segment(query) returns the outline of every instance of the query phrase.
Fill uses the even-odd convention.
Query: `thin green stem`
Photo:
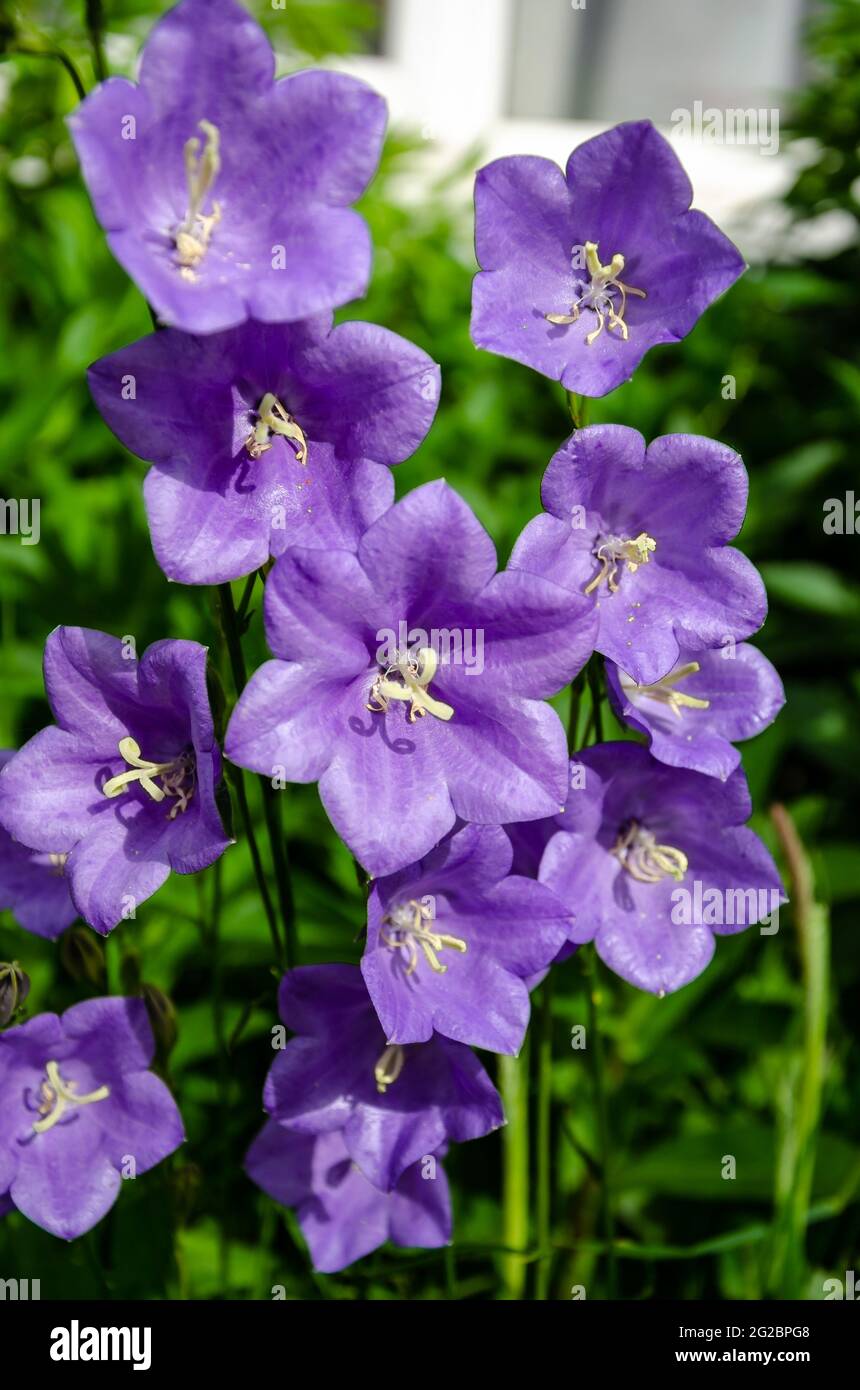
[[[281,822],[279,793],[265,776],[260,775],[260,780],[263,808],[278,890],[278,900],[284,936],[286,965],[289,970],[296,964],[295,912],[291,878],[285,840]]]
[[[223,901],[222,859],[215,861],[212,872],[213,894],[208,924],[203,924],[208,942],[212,968],[212,997],[213,1029],[215,1037],[219,1105],[222,1116],[228,1115],[230,1106],[229,1083],[229,1060],[225,1029],[223,955],[220,931]],[[227,1291],[230,1282],[229,1255],[230,1250],[226,1224],[228,1212],[227,1157],[223,1142],[225,1131],[222,1126],[222,1161],[219,1165],[218,1194],[221,1217],[219,1224],[219,1277],[221,1289]]]
[[[617,1294],[617,1267],[614,1243],[614,1222],[611,1174],[611,1146],[608,1103],[605,1081],[605,1058],[598,1014],[599,994],[595,960],[592,949],[586,948],[579,952],[580,963],[584,973],[588,1016],[587,1052],[591,1068],[597,1123],[598,1152],[601,1171],[600,1197],[601,1226],[607,1249],[607,1278],[608,1296],[613,1299]]]
[[[58,48],[44,49],[33,48],[28,46],[16,44],[9,49],[9,56],[22,56],[48,59],[59,62],[68,74],[75,88],[79,100],[83,101],[86,97],[86,90],[82,80],[71,58],[62,50]]]
[[[519,1057],[501,1056],[499,1063],[500,1087],[507,1123],[502,1132],[503,1160],[503,1186],[502,1197],[504,1244],[511,1251],[526,1251],[530,1237],[529,1204],[528,1043],[527,1039]],[[506,1254],[502,1260],[504,1299],[518,1300],[523,1297],[527,1271],[525,1262],[519,1254]]]
[[[573,392],[567,391],[567,397],[568,409],[575,429],[584,428],[587,424],[590,398]]]
[[[536,1205],[536,1239],[539,1250],[550,1251],[552,1215],[552,973],[550,972],[542,983],[539,1013],[537,1110],[537,1182]],[[536,1299],[543,1301],[548,1300],[552,1268],[550,1254],[536,1266]]]
[[[570,685],[570,703],[568,717],[567,735],[568,739],[568,750],[572,754],[579,748],[578,733],[582,702],[586,681],[586,672],[584,667]]]
[[[249,606],[253,591],[258,575],[258,571],[253,571],[247,577],[240,601],[237,611],[237,621],[239,626],[240,634],[244,631],[247,620]]]
[[[103,43],[104,18],[101,0],[85,0],[86,24],[93,53],[93,63],[96,76],[98,82],[103,82],[108,75]]]
[[[602,704],[603,693],[600,668],[593,657],[587,669],[589,688],[591,694],[594,735],[594,740],[597,744],[603,741],[603,727]]]

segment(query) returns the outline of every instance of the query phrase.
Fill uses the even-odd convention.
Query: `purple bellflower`
[[[533,879],[511,875],[512,844],[501,827],[470,825],[455,831],[419,863],[374,883],[369,899],[367,945],[360,968],[387,1040],[403,1045],[427,1041],[436,1032],[459,1042],[501,1053],[518,1053],[529,1021],[529,979],[545,971],[570,936],[571,918],[551,892]]]
[[[84,920],[104,935],[160,887],[171,871],[190,874],[210,865],[228,845],[214,799],[221,768],[206,688],[206,649],[193,641],[163,640],[149,647],[139,661],[126,642],[94,630],[59,626],[47,639],[44,660],[45,688],[56,722],[31,738],[0,772],[0,823],[19,843],[43,854],[62,857],[73,903]]]
[[[742,459],[728,447],[698,435],[666,435],[648,445],[637,431],[620,425],[599,425],[575,432],[549,463],[541,485],[544,513],[527,524],[514,549],[510,567],[529,570],[590,598],[600,619],[595,648],[627,672],[637,684],[649,685],[665,677],[679,661],[682,642],[702,650],[735,643],[759,629],[766,615],[766,594],[758,571],[744,554],[728,545],[742,527],[749,482]]]
[[[478,172],[475,189],[476,253],[481,270],[474,280],[471,331],[474,344],[527,365],[578,393],[601,397],[630,377],[649,347],[683,339],[706,308],[738,278],[745,266],[739,251],[702,212],[691,211],[692,187],[673,149],[648,120],[622,124],[584,143],[571,153],[565,174],[553,161],[532,155],[501,158]]]
[[[111,997],[89,1000],[71,1007],[62,1016],[42,1014],[0,1035],[0,1194],[34,1224],[68,1241],[90,1230],[114,1204],[124,1177],[139,1176],[171,1154],[185,1139],[181,1117],[167,1086],[149,1070],[155,1048],[145,1006],[141,999]]]
[[[331,309],[363,295],[369,278],[371,251],[367,225],[349,206],[362,194],[377,165],[386,120],[384,101],[361,81],[328,71],[304,71],[274,82],[275,57],[263,30],[235,0],[184,0],[154,26],[143,53],[139,85],[115,76],[100,84],[69,121],[94,208],[114,254],[164,322],[192,333],[211,333],[253,318],[268,322],[292,321]]]
[[[726,780],[740,763],[740,755],[732,741],[750,739],[771,724],[786,701],[781,680],[769,659],[747,642],[701,652],[682,643],[677,663],[667,675],[651,685],[639,685],[613,662],[606,662],[608,697],[618,718],[648,737],[650,752],[661,762]]]
[[[336,1273],[387,1242],[403,1247],[438,1248],[450,1243],[452,1226],[450,1197],[446,1176],[439,1160],[441,1152],[425,1155],[422,1160],[406,1168],[391,1191],[383,1192],[371,1183],[353,1161],[339,1131],[311,1135],[292,1132],[270,1120],[250,1148],[245,1165],[251,1179],[278,1203],[297,1207],[297,1218],[307,1242],[315,1269],[323,1273]]]
[[[298,1034],[276,1055],[264,1087],[264,1106],[274,1121],[290,1130],[316,1136],[339,1130],[351,1159],[379,1190],[390,1191],[413,1162],[438,1150],[448,1140],[463,1141],[484,1136],[504,1123],[501,1101],[481,1063],[468,1047],[437,1035],[428,1042],[408,1047],[389,1042],[378,1020],[357,966],[331,964],[295,968],[282,979],[278,1007],[284,1024]]]
[[[20,844],[0,827],[0,909],[7,909],[25,930],[51,940],[55,939],[79,916],[70,896],[65,870],[66,855],[60,854],[39,853]],[[14,755],[14,750],[0,750],[0,771]]]
[[[420,487],[392,507],[364,533],[356,553],[293,548],[277,561],[266,585],[265,614],[268,643],[276,658],[255,671],[233,714],[224,746],[228,757],[241,766],[298,783],[318,780],[321,797],[335,828],[370,874],[388,874],[422,858],[460,819],[489,824],[545,817],[563,807],[567,781],[566,736],[556,712],[542,701],[562,689],[593,651],[596,625],[592,602],[525,571],[496,573],[496,548],[467,505],[442,479]]]
[[[557,829],[543,855],[539,876],[561,899],[575,907],[574,939],[581,942],[593,940],[599,955],[622,978],[661,997],[694,979],[708,965],[715,948],[714,934],[730,934],[775,915],[784,899],[777,870],[762,840],[744,825],[752,810],[744,773],[738,767],[725,782],[657,762],[643,745],[617,741],[585,749],[572,762],[572,788],[565,813],[554,818]]]
[[[95,363],[89,373],[91,391],[106,422],[128,448],[153,463],[143,488],[155,556],[168,578],[188,584],[215,584],[242,577],[292,545],[354,549],[362,532],[393,503],[394,486],[388,466],[401,462],[421,444],[436,413],[440,370],[425,353],[387,329],[353,321],[333,328],[329,314],[295,324],[248,324],[200,339],[174,330],[158,332]]]

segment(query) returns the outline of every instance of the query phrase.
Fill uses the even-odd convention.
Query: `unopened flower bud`
[[[12,1020],[29,993],[30,981],[17,962],[0,962],[0,1028],[6,1027]]]
[[[178,1033],[177,1017],[173,1003],[161,989],[149,983],[143,983],[140,987],[140,993],[146,1005],[159,1056],[164,1059],[176,1044]]]
[[[86,982],[99,986],[105,978],[105,962],[103,941],[91,929],[83,926],[75,926],[64,932],[59,941],[61,961],[65,969],[76,982]]]

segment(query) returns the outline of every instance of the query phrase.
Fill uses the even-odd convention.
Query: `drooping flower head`
[[[277,1202],[297,1208],[297,1218],[309,1247],[315,1270],[325,1273],[336,1273],[388,1241],[400,1247],[439,1248],[450,1242],[452,1222],[450,1198],[446,1175],[439,1161],[443,1153],[431,1154],[406,1168],[392,1189],[384,1192],[372,1184],[352,1159],[339,1130],[312,1136],[290,1131],[270,1120],[250,1148],[245,1165],[250,1178]]]
[[[648,445],[637,431],[624,426],[602,425],[576,431],[552,459],[542,481],[543,514],[527,524],[514,549],[510,566],[545,576],[592,601],[600,623],[595,648],[631,675],[636,684],[650,685],[667,675],[679,660],[682,644],[707,650],[742,640],[760,627],[766,615],[766,595],[759,573],[745,555],[728,545],[742,526],[749,484],[742,459],[726,446],[697,435],[666,435]]]
[[[733,933],[773,915],[784,900],[778,873],[764,842],[744,824],[752,810],[746,781],[739,767],[724,781],[660,764],[640,744],[617,742],[595,746],[575,755],[567,811],[555,818],[556,831],[544,851],[539,876],[561,900],[575,907],[574,940],[593,941],[603,961],[626,981],[661,996],[691,981],[707,966],[714,952],[714,934]]]
[[[610,701],[619,718],[648,737],[651,753],[661,762],[725,780],[740,764],[740,754],[732,742],[753,737],[773,722],[785,702],[782,683],[774,667],[762,653],[748,643],[729,643],[717,650],[700,651],[682,642],[677,663],[665,677],[649,685],[640,685],[612,662],[606,662],[607,685]]]
[[[228,844],[214,800],[221,767],[206,687],[206,649],[192,641],[166,640],[151,645],[139,660],[130,643],[90,629],[61,627],[50,634],[44,653],[45,690],[57,723],[34,735],[0,772],[0,823],[20,844],[62,860],[73,904],[85,921],[105,935],[160,887],[171,871],[194,873],[215,861]]]
[[[432,422],[439,395],[439,369],[424,352],[386,329],[354,321],[332,328],[329,315],[294,324],[248,324],[202,338],[171,330],[158,332],[95,363],[88,374],[93,395],[105,420],[128,448],[153,463],[143,488],[155,556],[169,578],[185,583],[218,583],[242,577],[292,545],[354,549],[361,534],[393,502],[393,481],[387,466],[399,463],[419,446]]]
[[[66,855],[59,853],[42,853],[26,848],[0,827],[0,909],[8,909],[23,929],[48,939],[55,939],[79,916],[70,896],[65,870]],[[14,750],[0,750],[0,771],[14,755]]]
[[[141,999],[111,997],[89,1000],[71,1007],[62,1016],[43,1014],[0,1034],[0,1212],[3,1199],[37,1225],[68,1241],[90,1230],[114,1204],[123,1178],[141,1175],[173,1152],[184,1139],[182,1120],[167,1086],[148,1070],[155,1050],[145,1006]]]
[[[489,824],[548,816],[565,803],[567,756],[564,731],[556,712],[542,701],[564,687],[592,652],[595,624],[591,603],[529,573],[497,572],[494,544],[463,500],[442,479],[417,489],[390,509],[363,534],[357,553],[292,549],[277,561],[265,587],[266,636],[276,658],[255,672],[233,713],[225,744],[228,757],[242,766],[298,783],[319,780],[322,800],[339,833],[370,874],[389,874],[423,857],[460,819]]]
[[[523,363],[587,396],[603,396],[630,377],[649,347],[683,339],[706,308],[738,278],[745,266],[738,250],[703,213],[690,210],[692,187],[673,149],[648,120],[622,124],[584,143],[571,153],[565,174],[552,160],[531,156],[504,157],[479,170],[475,186],[476,252],[481,271],[474,280],[471,331],[476,345]]]
[[[386,1039],[358,967],[335,964],[294,968],[282,979],[278,1008],[284,1024],[298,1034],[276,1055],[264,1087],[264,1108],[278,1124],[296,1132],[318,1135],[340,1130],[348,1153],[366,1177],[381,1190],[390,1191],[410,1164],[437,1151],[445,1142],[480,1138],[505,1122],[500,1099],[481,1063],[468,1047],[440,1036],[413,1046],[401,1046]]]
[[[361,969],[386,1037],[393,1043],[408,1044],[428,1040],[435,1031],[463,1043],[502,1053],[518,1053],[529,1019],[529,980],[547,968],[568,938],[572,919],[551,892],[533,879],[511,875],[512,846],[502,827],[470,825],[456,830],[419,863],[374,883],[369,899],[367,944]]]
[[[362,82],[334,72],[306,71],[274,82],[274,55],[263,30],[235,0],[183,0],[153,27],[142,57],[139,86],[122,78],[108,78],[85,101],[69,121],[87,186],[112,251],[164,322],[193,333],[210,333],[254,318],[269,322],[298,320],[362,296],[367,286],[371,253],[367,227],[350,206],[361,194],[376,169],[385,123],[383,100]]]

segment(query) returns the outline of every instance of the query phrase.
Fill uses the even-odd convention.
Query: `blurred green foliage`
[[[786,203],[798,228],[835,209],[855,232],[847,248],[824,259],[788,258],[752,268],[682,344],[652,351],[631,383],[592,407],[592,419],[632,424],[649,437],[672,430],[714,435],[742,452],[750,472],[750,506],[740,543],[767,577],[772,611],[758,642],[783,673],[789,702],[775,726],[743,749],[760,831],[778,853],[767,810],[774,800],[788,804],[812,859],[819,899],[829,908],[832,954],[823,1109],[804,1265],[788,1274],[778,1256],[798,1128],[797,1096],[809,1058],[808,1007],[793,909],[783,912],[777,936],[749,932],[720,941],[713,966],[679,994],[658,1002],[601,971],[593,996],[606,1041],[604,1078],[612,1139],[608,1169],[622,1250],[617,1286],[625,1297],[758,1297],[786,1291],[817,1299],[824,1279],[858,1265],[860,1094],[856,1021],[860,1012],[860,855],[856,841],[860,652],[858,536],[824,533],[823,504],[855,487],[860,374],[857,358],[860,99],[860,11],[855,0],[828,0],[811,39],[815,77],[791,112],[790,137],[814,144]],[[246,847],[240,843],[215,875],[174,879],[100,950],[40,942],[0,916],[0,958],[18,958],[33,978],[28,1010],[62,1009],[93,992],[156,986],[174,1001],[180,1034],[163,1066],[183,1110],[190,1140],[170,1162],[125,1189],[115,1210],[92,1235],[67,1248],[14,1215],[0,1224],[0,1271],[41,1277],[43,1296],[267,1298],[277,1284],[292,1298],[495,1298],[500,1291],[500,1144],[496,1137],[455,1149],[448,1162],[455,1195],[455,1257],[382,1251],[334,1279],[311,1274],[293,1221],[243,1177],[241,1156],[261,1121],[261,1085],[270,1060],[276,977]],[[151,555],[139,486],[146,466],[123,452],[94,411],[83,376],[89,362],[150,330],[146,306],[109,254],[83,189],[64,122],[77,97],[62,62],[32,52],[61,49],[92,86],[83,1],[3,7],[0,76],[0,305],[0,496],[41,498],[41,545],[0,537],[0,746],[17,746],[47,721],[39,664],[45,636],[59,622],[135,635],[139,648],[166,634],[209,642],[232,696],[210,592],[167,585]],[[396,473],[399,492],[443,474],[463,493],[496,539],[502,559],[539,504],[540,473],[570,429],[564,392],[521,366],[474,350],[467,333],[472,256],[468,183],[480,150],[439,181],[419,140],[392,133],[379,176],[363,202],[377,251],[370,295],[343,315],[374,319],[418,342],[443,365],[440,415],[425,445]],[[571,1028],[586,1021],[586,980],[577,957],[555,970],[552,1025],[553,1298],[581,1283],[591,1298],[607,1294],[610,1274],[601,1244],[598,1139],[589,1067],[570,1045]],[[351,859],[329,828],[313,788],[297,787],[281,798],[295,883],[302,961],[359,959],[364,900]],[[373,42],[376,7],[343,0],[291,0],[284,10],[253,5],[269,29],[284,69]],[[153,0],[108,0],[107,60],[111,71],[127,71],[160,6]],[[245,640],[250,668],[265,658],[259,611]],[[737,1159],[734,1181],[720,1176],[725,1154]],[[737,399],[723,399],[724,377],[736,378]],[[404,170],[412,177],[408,202],[397,193]]]

